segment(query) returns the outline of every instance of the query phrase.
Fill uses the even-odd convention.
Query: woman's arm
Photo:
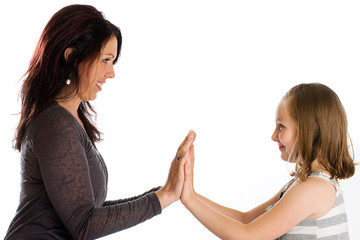
[[[107,206],[99,205],[100,199],[96,198],[92,184],[98,180],[92,178],[104,178],[102,174],[91,175],[90,170],[101,173],[103,170],[95,165],[90,166],[86,147],[89,143],[86,136],[81,128],[77,124],[75,119],[67,116],[65,112],[56,112],[43,119],[38,126],[33,142],[33,151],[38,161],[46,193],[51,203],[48,208],[53,208],[57,215],[52,218],[56,219],[60,219],[65,228],[74,239],[95,239],[130,227],[138,224],[162,212],[161,207],[158,199],[154,193],[147,194],[133,201]],[[105,187],[100,185],[96,188],[100,188]],[[90,153],[93,156],[97,153]],[[96,161],[94,157],[93,163]]]
[[[148,191],[147,191],[140,195],[128,198],[122,199],[113,200],[109,200],[104,202],[103,206],[109,206],[113,205],[120,204],[136,200],[150,193],[158,191],[161,187],[155,187],[157,188],[153,188]]]
[[[154,192],[158,196],[162,209],[169,205],[173,202],[179,199],[182,190],[184,174],[183,173],[184,164],[186,160],[189,156],[188,150],[193,143],[196,137],[195,131],[190,131],[183,141],[180,145],[177,152],[176,156],[172,162],[169,172],[168,179],[164,187],[157,187],[150,190],[140,195],[134,197],[123,199],[106,201],[103,206],[109,206],[128,202],[136,200],[150,193]],[[175,159],[180,156],[180,160]],[[174,193],[171,192],[171,189],[173,189]],[[174,194],[174,197],[170,196]]]
[[[76,239],[92,239],[101,237],[136,225],[160,213],[163,206],[162,199],[155,192],[151,192],[140,197],[132,201],[111,205],[96,204],[99,200],[95,198],[86,150],[83,145],[87,138],[84,134],[83,130],[78,125],[73,117],[66,116],[66,112],[59,110],[44,118],[38,127],[33,142],[33,151],[38,161],[43,182],[45,186],[46,193],[51,203],[49,206],[53,207],[57,214],[54,218],[59,218],[72,237]],[[171,194],[173,190],[179,188],[175,183],[174,179],[178,176],[176,170],[183,166],[183,161],[177,161],[173,169],[171,177],[161,192],[168,196],[166,204],[169,205],[180,193]],[[186,151],[181,148],[181,154],[185,155]],[[181,183],[180,190],[182,187],[183,179]],[[183,169],[179,172],[183,174]]]

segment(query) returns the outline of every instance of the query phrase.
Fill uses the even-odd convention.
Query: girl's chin
[[[296,163],[296,160],[292,159],[289,159],[288,156],[281,156],[281,159],[286,162],[292,163]]]
[[[296,163],[296,161],[294,160],[284,159],[282,158],[283,161],[290,163]]]

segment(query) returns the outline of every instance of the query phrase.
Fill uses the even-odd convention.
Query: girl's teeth
[[[102,83],[98,82],[95,83],[100,87],[102,87]]]

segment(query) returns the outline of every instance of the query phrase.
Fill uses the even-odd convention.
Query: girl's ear
[[[66,49],[64,53],[64,57],[65,61],[67,61],[70,55],[74,50],[74,49],[69,47],[69,48]]]

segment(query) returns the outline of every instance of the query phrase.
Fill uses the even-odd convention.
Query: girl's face
[[[106,81],[106,79],[115,77],[113,66],[113,62],[116,57],[117,51],[117,38],[112,36],[102,49],[99,57],[89,68],[87,63],[80,63],[79,67],[80,87],[79,96],[82,101],[94,100],[96,97],[98,92],[102,90],[102,86]]]
[[[284,161],[295,162],[295,159],[289,159],[293,150],[295,149],[295,144],[297,135],[297,131],[296,122],[290,115],[289,111],[287,110],[287,106],[286,101],[281,101],[277,109],[275,123],[276,121],[276,127],[272,136],[272,140],[278,143],[279,149],[281,153],[281,157]]]

